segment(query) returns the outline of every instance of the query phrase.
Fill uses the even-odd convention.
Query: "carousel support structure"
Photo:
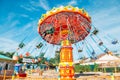
[[[75,80],[74,77],[74,71],[73,62],[72,49],[73,49],[69,40],[64,40],[61,42],[62,48],[61,46],[60,59],[59,67],[60,69],[59,73],[60,75],[60,80]]]

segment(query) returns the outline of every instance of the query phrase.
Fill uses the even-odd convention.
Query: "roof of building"
[[[0,59],[10,60],[14,60],[12,58],[2,55],[0,55]]]

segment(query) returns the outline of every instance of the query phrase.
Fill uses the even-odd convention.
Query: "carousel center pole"
[[[73,49],[71,44],[69,40],[63,40],[61,43],[62,47],[61,48],[60,55],[60,59],[59,68],[60,68],[59,72],[60,76],[60,80],[75,80],[74,77],[74,73],[73,60],[72,49]]]

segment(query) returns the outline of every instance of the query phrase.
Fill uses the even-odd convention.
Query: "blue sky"
[[[37,31],[37,26],[38,20],[39,20],[41,15],[45,13],[49,10],[53,8],[53,7],[57,7],[71,5],[75,7],[84,8],[89,14],[92,18],[92,24],[100,31],[98,35],[105,43],[106,41],[106,46],[113,50],[113,47],[115,47],[114,49],[118,50],[119,46],[118,48],[119,45],[115,46],[113,46],[107,42],[110,42],[105,40],[107,39],[105,37],[108,35],[117,39],[120,41],[120,36],[119,38],[120,32],[120,9],[120,0],[0,0],[0,50],[3,51],[15,51],[18,46],[19,43],[27,36],[27,37],[24,41],[26,44],[25,48],[19,51],[19,54],[25,54],[25,53],[27,50],[31,52],[32,55],[34,55],[41,51],[41,50],[33,50],[35,46],[33,46],[33,44],[35,45],[41,41],[42,42],[44,42],[39,35]],[[56,46],[50,45],[48,44],[47,48],[45,46],[44,48],[43,52],[44,50],[48,48],[46,56],[53,56],[53,55],[49,53],[53,53],[54,55],[54,51],[56,48]],[[74,58],[77,59],[78,57],[78,53],[76,52],[74,52]],[[85,51],[85,56],[88,56],[88,53],[87,55]],[[53,47],[54,50],[50,50],[53,49],[50,47]],[[95,49],[100,53],[102,53],[98,51],[98,49]],[[98,47],[96,46],[92,45],[94,46],[92,47]]]

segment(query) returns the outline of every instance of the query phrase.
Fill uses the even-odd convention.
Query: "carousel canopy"
[[[39,21],[38,26],[38,31],[40,35],[41,35],[43,39],[47,41],[48,43],[55,44],[60,44],[62,40],[68,40],[72,42],[70,43],[75,43],[80,41],[84,39],[90,32],[91,28],[91,19],[87,12],[83,9],[79,9],[78,7],[66,6],[65,7],[55,8],[54,8],[50,11],[48,11],[45,15],[44,13]]]

